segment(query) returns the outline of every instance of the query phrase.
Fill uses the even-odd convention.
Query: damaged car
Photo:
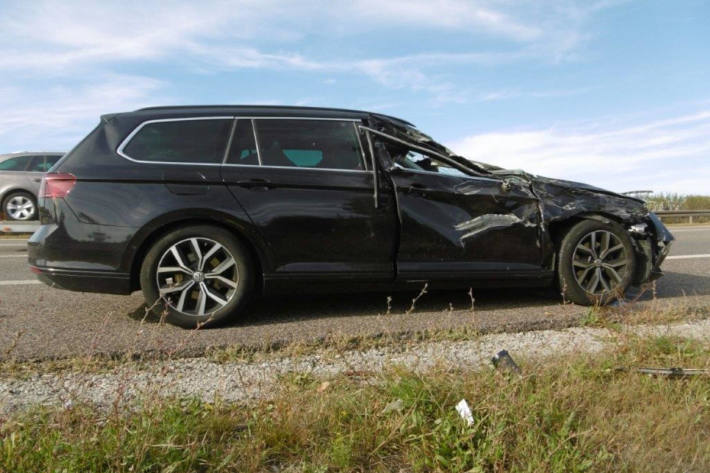
[[[325,108],[257,106],[186,106],[150,108],[102,116],[99,125],[51,169],[42,182],[39,198],[41,226],[29,240],[29,264],[42,282],[68,290],[125,294],[142,289],[147,303],[175,324],[191,328],[241,315],[250,296],[267,294],[420,288],[427,282],[431,288],[523,286],[558,286],[564,299],[583,305],[605,303],[623,296],[628,287],[656,279],[674,238],[657,217],[639,200],[580,183],[551,179],[468,160],[444,147],[406,121],[377,113]]]

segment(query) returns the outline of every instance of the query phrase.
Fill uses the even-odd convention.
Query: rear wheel
[[[33,195],[27,192],[21,191],[16,191],[7,195],[3,202],[3,210],[9,220],[25,221],[34,219],[36,217],[37,207],[35,199]]]
[[[157,241],[147,254],[141,268],[141,284],[147,304],[154,307],[154,312],[160,314],[167,313],[167,322],[187,328],[199,327],[205,324],[215,324],[236,315],[244,306],[251,291],[254,276],[249,252],[237,237],[227,230],[209,226],[193,226],[171,232]]]
[[[564,297],[568,300],[582,305],[605,304],[623,296],[632,280],[635,267],[635,255],[630,237],[622,226],[613,222],[607,223],[594,220],[584,220],[571,228],[564,238],[560,247],[558,270],[560,288]]]

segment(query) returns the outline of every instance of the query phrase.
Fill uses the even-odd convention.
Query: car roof
[[[148,107],[125,113],[103,115],[102,119],[107,120],[115,116],[123,116],[127,115],[142,116],[154,118],[164,118],[189,115],[198,116],[243,115],[256,117],[280,115],[284,117],[307,117],[342,118],[363,119],[371,116],[375,116],[383,120],[389,121],[401,126],[408,126],[413,127],[414,125],[402,119],[382,114],[350,109],[317,107],[264,105],[185,105],[183,106],[164,106]]]
[[[65,152],[51,151],[32,151],[34,152],[26,151],[16,152],[10,153],[0,154],[0,161],[11,158],[15,157],[26,156],[31,156],[40,155],[45,156],[49,155],[51,156],[55,155],[57,156],[61,156],[65,154]]]

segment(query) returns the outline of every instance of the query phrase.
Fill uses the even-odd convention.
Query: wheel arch
[[[251,231],[248,224],[240,221],[233,216],[219,212],[212,212],[186,213],[182,211],[176,214],[160,217],[144,227],[133,239],[129,247],[133,249],[130,258],[130,283],[132,292],[140,289],[140,271],[142,263],[146,255],[155,242],[170,232],[186,226],[199,225],[208,225],[228,230],[242,242],[250,253],[255,266],[255,270],[262,283],[256,285],[257,291],[262,292],[264,268],[269,267],[265,249],[260,243],[260,239]]]
[[[37,195],[33,192],[24,188],[20,187],[14,187],[10,188],[4,189],[0,192],[0,213],[6,217],[5,210],[5,205],[7,197],[14,193],[21,193],[26,194],[31,197],[34,203],[35,207],[35,217],[36,219],[39,211],[39,204]]]
[[[21,192],[30,195],[37,204],[38,196],[33,191],[20,187],[13,187],[11,188],[3,189],[0,193],[0,204],[4,204],[6,197],[11,194],[15,192]]]
[[[572,215],[560,220],[552,221],[548,223],[548,229],[554,248],[556,254],[559,250],[560,245],[564,237],[574,225],[584,220],[594,220],[606,223],[613,223],[622,224],[624,223],[623,219],[615,215],[607,213],[580,213],[578,214]]]

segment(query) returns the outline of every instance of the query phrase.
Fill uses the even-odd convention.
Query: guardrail
[[[39,221],[0,221],[0,234],[7,233],[11,234],[16,233],[34,233],[40,226]]]
[[[710,210],[680,210],[676,211],[657,211],[653,212],[663,221],[670,217],[673,218],[687,218],[690,224],[694,223],[694,218],[702,217],[706,217],[710,221]]]

